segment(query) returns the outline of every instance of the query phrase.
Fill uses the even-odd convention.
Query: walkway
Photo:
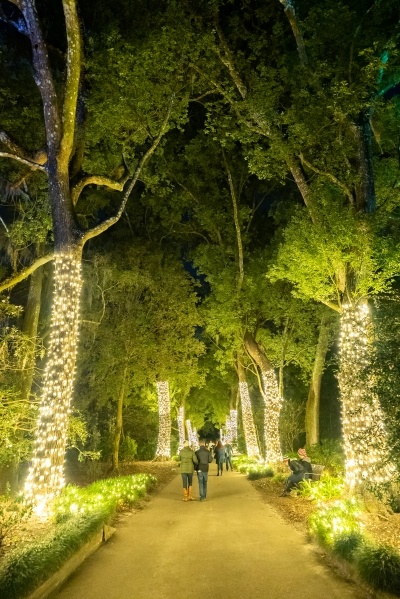
[[[195,501],[186,503],[182,501],[181,479],[179,475],[153,498],[143,510],[123,518],[114,536],[80,567],[59,592],[52,595],[52,599],[286,599],[359,599],[364,596],[359,588],[338,578],[321,563],[314,550],[296,530],[287,524],[267,505],[243,475],[231,471],[218,478],[213,464],[209,479],[208,499],[204,502]],[[197,496],[197,479],[193,484]]]

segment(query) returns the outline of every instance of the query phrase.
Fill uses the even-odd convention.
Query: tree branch
[[[7,158],[17,161],[28,166],[33,170],[40,170],[46,173],[47,173],[47,167],[44,166],[33,161],[11,153],[5,152],[0,152],[0,157]]]
[[[129,177],[125,177],[122,181],[116,181],[107,177],[98,175],[91,175],[82,179],[77,183],[74,186],[71,191],[71,196],[73,205],[76,206],[80,196],[85,186],[93,184],[95,185],[104,186],[118,191],[122,191]]]
[[[63,128],[60,152],[60,158],[65,171],[68,167],[73,149],[78,95],[81,70],[81,46],[82,46],[79,21],[76,9],[76,4],[75,0],[63,0],[63,6],[66,26],[67,44],[67,56],[66,60],[67,70],[65,89],[64,103],[62,113],[62,122]]]
[[[300,159],[303,165],[304,164],[314,172],[321,175],[326,177],[329,179],[343,191],[348,198],[351,204],[354,204],[354,199],[350,191],[347,186],[340,181],[332,174],[321,170],[312,165],[309,161],[305,159],[302,153],[300,153]]]
[[[232,198],[234,221],[236,232],[237,243],[238,249],[238,259],[239,275],[237,292],[240,293],[243,284],[244,276],[244,266],[243,245],[242,240],[239,220],[236,194],[231,171],[229,167],[228,163],[226,159],[225,153],[222,149],[223,158],[225,166],[227,173],[231,197]]]
[[[54,255],[53,253],[39,258],[32,264],[18,273],[0,283],[0,292],[1,292],[14,286],[26,278],[40,267],[45,264],[53,260]]]
[[[304,41],[302,34],[298,17],[295,9],[294,0],[280,0],[288,19],[292,29],[295,39],[300,60],[303,66],[308,66],[308,60],[305,48]]]
[[[216,29],[223,52],[222,54],[217,48],[217,53],[221,61],[227,68],[234,83],[240,94],[243,100],[247,95],[247,89],[241,78],[239,73],[236,68],[234,64],[233,56],[223,33],[219,24],[216,19],[215,24]]]
[[[99,235],[109,228],[119,220],[125,208],[130,195],[138,180],[140,174],[144,166],[154,153],[158,146],[162,138],[165,134],[168,128],[168,124],[171,114],[174,101],[174,95],[172,95],[166,116],[162,124],[158,135],[153,142],[151,146],[143,156],[138,165],[127,188],[124,193],[122,202],[117,214],[90,230],[86,231],[82,236],[81,241],[82,247],[89,240]]]

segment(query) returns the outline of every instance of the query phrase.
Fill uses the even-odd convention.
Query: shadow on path
[[[181,476],[177,477],[153,497],[145,509],[124,518],[113,537],[80,567],[58,592],[53,593],[51,599],[211,599],[218,597],[233,599],[290,599],[359,599],[364,597],[361,589],[340,579],[322,564],[312,548],[299,533],[287,524],[266,504],[262,502],[257,492],[241,473],[229,472],[217,477],[213,466],[208,481],[208,497],[206,501],[182,502]],[[198,497],[197,479],[193,481],[194,496]]]

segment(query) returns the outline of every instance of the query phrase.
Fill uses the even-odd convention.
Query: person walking
[[[220,440],[219,440],[216,446],[214,454],[217,465],[217,476],[222,476],[223,470],[223,465],[225,461],[225,449]]]
[[[233,472],[232,459],[232,454],[233,452],[232,447],[229,442],[226,444],[225,445],[225,450],[226,462],[225,460],[226,466],[226,470],[228,471],[230,467],[231,472],[232,470]]]
[[[189,441],[185,440],[183,448],[179,451],[180,471],[182,479],[183,489],[183,501],[193,501],[192,492],[192,483],[194,468],[194,466],[198,464],[198,459],[194,451],[189,447]]]
[[[198,477],[199,491],[200,501],[204,501],[207,496],[207,489],[208,477],[209,465],[212,461],[212,453],[206,448],[204,440],[199,440],[200,447],[195,453],[198,460],[198,468],[197,473]]]

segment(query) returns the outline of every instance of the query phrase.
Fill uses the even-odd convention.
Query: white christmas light
[[[236,443],[237,442],[238,434],[238,414],[237,410],[230,410],[230,421],[231,439],[232,443]]]
[[[155,457],[164,458],[170,458],[171,454],[170,446],[171,444],[171,427],[170,404],[169,385],[168,381],[157,382],[158,406],[159,410],[159,427],[157,447]]]
[[[264,427],[265,449],[265,458],[267,463],[275,463],[282,461],[282,455],[280,443],[279,426],[279,421],[282,404],[282,399],[280,395],[275,373],[272,369],[268,371],[262,371],[263,392],[264,400]]]
[[[59,253],[54,259],[54,278],[53,305],[50,329],[50,338],[47,363],[45,369],[33,457],[25,486],[25,496],[27,501],[32,503],[36,514],[45,516],[50,501],[56,496],[64,485],[64,461],[68,424],[75,372],[78,339],[79,319],[79,303],[82,285],[80,257],[67,253]]]
[[[184,417],[184,409],[182,405],[179,409],[178,414],[177,420],[178,428],[179,440],[178,451],[183,448],[185,439]]]
[[[252,410],[247,382],[240,382],[239,387],[242,409],[242,415],[244,434],[245,438],[247,455],[250,457],[260,458],[260,454],[258,446]]]
[[[351,490],[366,482],[371,485],[384,483],[393,480],[395,469],[393,465],[388,462],[388,452],[387,438],[382,411],[378,400],[371,390],[365,375],[365,369],[369,362],[368,334],[371,324],[368,306],[365,302],[357,306],[347,305],[343,306],[340,344],[340,364],[339,379],[342,407],[342,422],[345,457],[345,468],[346,482]]]
[[[190,419],[186,419],[186,426],[188,434],[188,438],[190,445],[195,445],[196,447],[198,442],[197,437],[197,432],[194,428],[193,430]]]

